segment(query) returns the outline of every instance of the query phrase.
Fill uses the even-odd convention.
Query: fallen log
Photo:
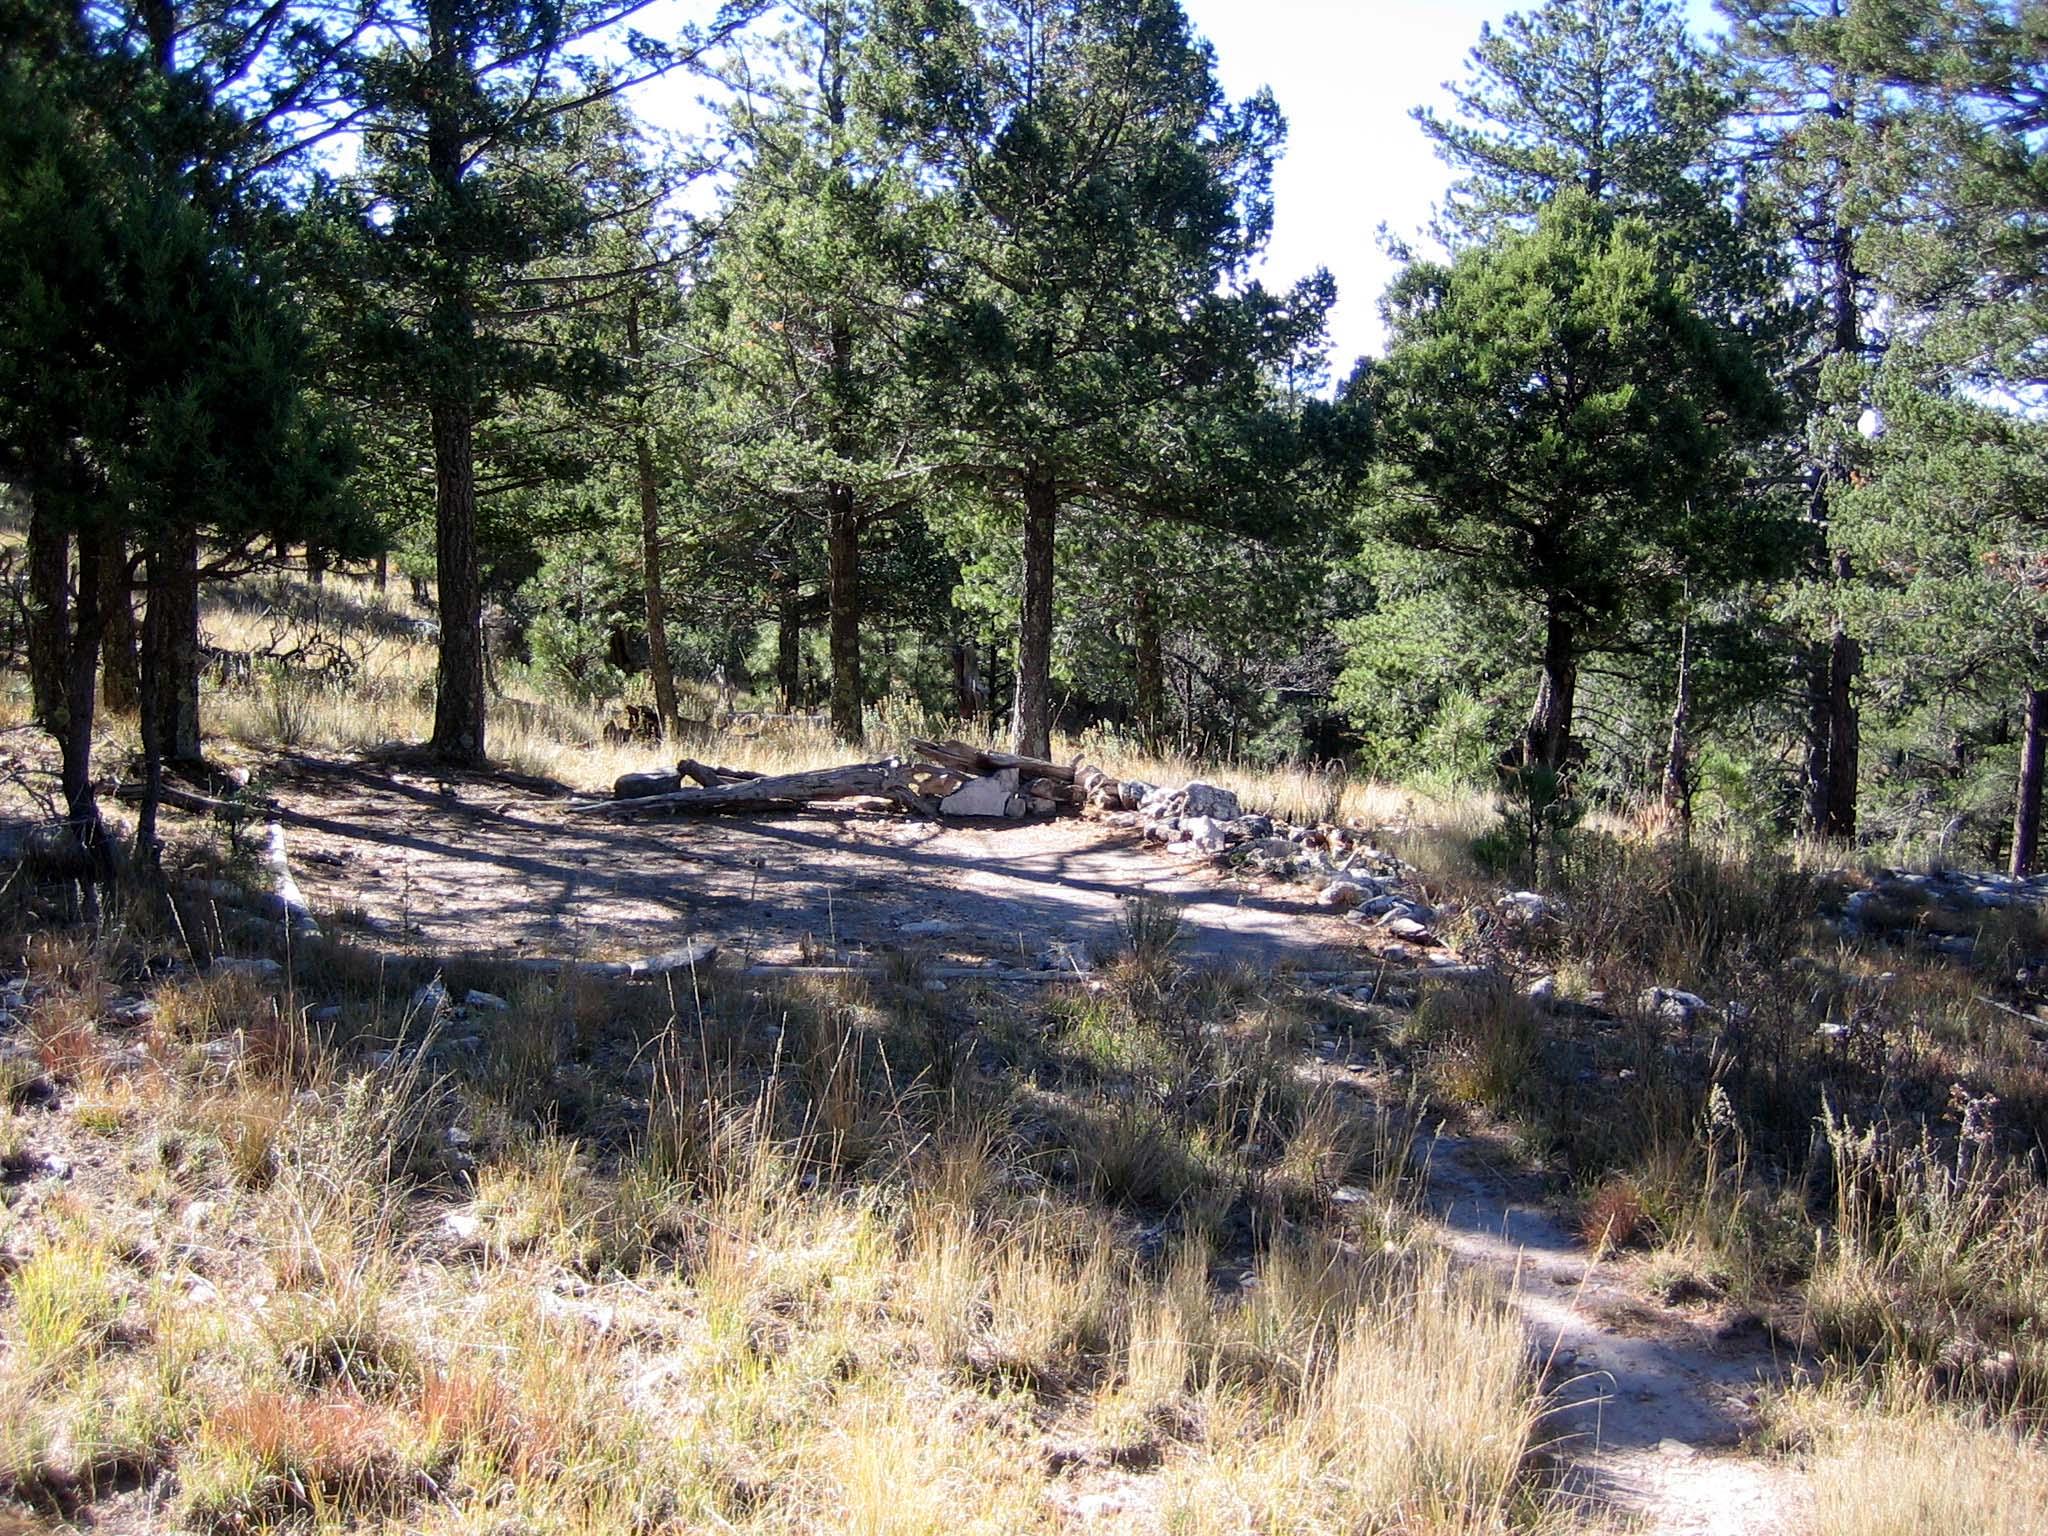
[[[716,787],[722,784],[759,780],[767,776],[758,771],[703,764],[691,759],[682,759],[678,765],[678,777],[691,779],[703,787]]]
[[[910,745],[919,757],[973,777],[989,776],[1005,769],[1016,769],[1026,779],[1045,778],[1068,784],[1074,783],[1081,759],[1062,764],[1038,758],[979,748],[957,740],[936,743],[913,739]]]
[[[879,761],[713,785],[571,806],[572,813],[615,817],[656,814],[713,814],[785,810],[804,804],[866,798],[888,798],[923,816],[936,815],[936,804],[915,788],[911,769],[895,758]]]

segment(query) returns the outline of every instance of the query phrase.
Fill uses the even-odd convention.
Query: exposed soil
[[[315,911],[390,947],[443,956],[619,958],[660,952],[702,935],[753,961],[790,962],[919,947],[938,960],[1037,967],[1062,944],[1080,955],[1114,950],[1126,900],[1142,895],[1175,902],[1185,922],[1185,951],[1192,959],[1342,967],[1362,956],[1362,933],[1315,904],[1310,887],[1238,883],[1212,866],[1141,844],[1135,833],[1081,820],[934,823],[859,811],[616,822],[574,814],[562,798],[503,784],[299,758],[285,764],[272,791],[285,810],[292,869]]]
[[[1509,1284],[1557,1404],[1549,1419],[1550,1445],[1570,1488],[1596,1511],[1612,1511],[1656,1536],[1778,1536],[1805,1528],[1805,1491],[1792,1469],[1745,1452],[1759,1389],[1784,1384],[1800,1366],[1751,1317],[1718,1309],[1699,1311],[1664,1306],[1637,1293],[1627,1261],[1601,1260],[1544,1207],[1532,1183],[1494,1166],[1484,1142],[1448,1136],[1438,1139],[1430,1162],[1430,1200],[1453,1251]]]
[[[1355,973],[1375,967],[1386,948],[1314,901],[1312,887],[1247,880],[1141,842],[1135,833],[1081,820],[939,824],[862,811],[619,822],[580,816],[547,790],[373,765],[295,758],[281,763],[273,787],[288,833],[292,869],[322,921],[390,948],[441,957],[609,959],[657,953],[703,936],[745,962],[819,962],[912,947],[962,965],[1065,968],[1073,956],[1114,951],[1126,900],[1143,894],[1178,906],[1189,959]],[[1805,1495],[1793,1471],[1744,1451],[1758,1392],[1795,1369],[1758,1325],[1719,1312],[1662,1305],[1631,1284],[1628,1263],[1597,1258],[1541,1203],[1541,1191],[1474,1139],[1440,1137],[1431,1156],[1428,1198],[1454,1251],[1510,1288],[1558,1404],[1550,1420],[1550,1454],[1597,1524],[1610,1517],[1663,1536],[1760,1536],[1803,1528]],[[1114,1510],[1077,1510],[1081,1524]]]

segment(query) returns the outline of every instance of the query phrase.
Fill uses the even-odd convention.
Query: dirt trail
[[[1757,1327],[1701,1321],[1641,1301],[1624,1285],[1620,1265],[1600,1261],[1514,1178],[1491,1167],[1483,1143],[1446,1136],[1437,1141],[1429,1168],[1430,1200],[1451,1250],[1509,1284],[1539,1359],[1546,1361],[1557,1406],[1548,1423],[1552,1450],[1566,1469],[1567,1486],[1594,1508],[1630,1517],[1656,1536],[1787,1536],[1803,1528],[1807,1499],[1796,1475],[1739,1449],[1754,1420],[1753,1399],[1759,1386],[1784,1382],[1793,1367]]]
[[[1061,952],[1113,951],[1127,898],[1144,893],[1179,905],[1189,959],[1360,971],[1378,964],[1366,933],[1316,905],[1310,888],[1236,881],[1206,861],[1178,858],[1125,832],[1084,821],[943,825],[861,812],[618,823],[571,815],[564,800],[537,792],[358,765],[296,759],[276,787],[287,816],[293,866],[314,908],[396,947],[439,956],[614,958],[659,952],[701,934],[754,961],[815,961],[914,946],[944,961],[1037,967]],[[1482,1142],[1445,1136],[1432,1153],[1429,1196],[1452,1250],[1510,1286],[1556,1397],[1550,1446],[1590,1511],[1616,1514],[1662,1536],[1778,1536],[1801,1529],[1805,1496],[1793,1475],[1740,1451],[1758,1384],[1783,1379],[1785,1365],[1759,1330],[1721,1327],[1636,1299],[1617,1263],[1597,1261],[1540,1203],[1537,1190],[1493,1165]]]
[[[786,962],[916,946],[941,961],[1036,966],[1063,944],[1080,953],[1114,950],[1126,900],[1143,893],[1179,904],[1191,959],[1342,966],[1362,954],[1362,933],[1314,903],[1310,888],[1239,885],[1206,861],[1190,861],[1141,844],[1134,833],[1074,819],[1021,823],[935,823],[854,812],[616,822],[573,815],[561,799],[504,785],[297,758],[274,791],[287,810],[292,867],[314,908],[393,946],[425,954],[618,959],[662,951],[700,934],[755,960]]]

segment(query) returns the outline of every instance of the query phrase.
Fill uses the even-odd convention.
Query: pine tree
[[[1555,773],[1567,764],[1580,665],[1587,656],[1617,649],[1640,616],[1673,611],[1690,585],[1705,592],[1771,573],[1785,557],[1783,530],[1745,493],[1743,450],[1776,422],[1777,402],[1750,348],[1699,312],[1684,282],[1660,262],[1658,240],[1640,219],[1618,219],[1581,192],[1568,189],[1544,208],[1532,233],[1502,236],[1445,266],[1413,266],[1387,298],[1390,352],[1352,385],[1370,399],[1383,461],[1367,510],[1368,531],[1395,544],[1438,555],[1456,586],[1489,607],[1511,597],[1535,610],[1542,679],[1525,735],[1523,759]]]
[[[1056,542],[1062,508],[1080,497],[1106,498],[1155,477],[1159,461],[1141,426],[1177,401],[1282,363],[1321,322],[1316,286],[1286,301],[1239,285],[1270,230],[1270,174],[1284,128],[1270,95],[1228,105],[1215,84],[1213,57],[1173,0],[892,0],[878,7],[873,88],[882,125],[913,174],[935,189],[903,244],[919,299],[907,350],[929,414],[948,434],[948,461],[1021,511],[1013,741],[1020,752],[1041,755],[1050,750]]]
[[[588,298],[588,287],[574,269],[543,270],[546,260],[567,255],[612,211],[605,190],[547,174],[543,162],[575,111],[691,60],[742,25],[757,5],[729,5],[705,32],[689,31],[671,45],[634,35],[625,38],[630,67],[608,75],[589,62],[587,49],[620,33],[638,0],[413,0],[385,17],[391,43],[360,56],[357,85],[366,135],[366,173],[352,189],[351,219],[335,223],[354,281],[353,299],[339,306],[338,323],[351,327],[365,384],[385,408],[415,411],[428,428],[435,489],[435,561],[441,624],[432,753],[451,764],[480,765],[485,759],[486,688],[479,536],[478,441],[504,398],[547,389],[575,395],[608,380],[608,361],[588,351],[556,352],[524,331],[526,321]]]
[[[1685,27],[1682,8],[1672,0],[1547,0],[1535,9],[1483,26],[1462,82],[1445,85],[1459,110],[1453,118],[1423,106],[1411,114],[1459,176],[1442,211],[1444,234],[1455,244],[1488,238],[1507,229],[1527,227],[1539,209],[1568,187],[1621,212],[1639,213],[1660,229],[1680,231],[1690,257],[1727,243],[1729,223],[1712,154],[1716,133],[1732,104]]]
[[[236,120],[74,15],[7,0],[0,13],[0,367],[0,472],[31,499],[40,593],[61,653],[44,719],[60,743],[68,821],[95,875],[112,868],[93,797],[90,768],[95,676],[104,637],[106,592],[127,586],[127,548],[158,552],[208,535],[229,551],[286,519],[346,547],[352,540],[345,446],[305,398],[306,337],[273,264],[233,237],[254,220],[224,221],[212,188],[193,184],[212,165],[192,147],[235,130]],[[152,857],[154,792],[164,749],[145,706],[142,724],[151,785],[138,840]],[[164,623],[168,604],[151,602],[150,622]],[[76,542],[76,576],[70,579],[66,542]],[[144,665],[145,704],[156,681]]]

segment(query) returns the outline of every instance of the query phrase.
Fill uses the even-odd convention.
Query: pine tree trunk
[[[954,716],[962,722],[972,722],[977,718],[984,696],[984,680],[978,646],[970,639],[956,636],[951,646],[953,670]]]
[[[474,303],[465,273],[451,269],[433,299],[428,329],[442,355],[438,369],[445,377],[430,405],[435,481],[436,563],[440,628],[435,719],[430,749],[439,760],[461,766],[482,766],[486,760],[485,714],[487,699],[482,628],[482,599],[477,537],[474,431],[479,393],[474,382],[476,335]],[[462,8],[452,0],[429,0],[427,11],[429,63],[445,83],[426,114],[426,161],[444,219],[462,219],[470,201],[464,181],[469,158],[457,91],[475,87],[475,71],[461,40]]]
[[[1021,755],[1045,758],[1050,756],[1051,695],[1050,676],[1053,624],[1053,591],[1058,493],[1051,470],[1034,465],[1026,471],[1023,484],[1024,514],[1021,593],[1016,681],[1012,725],[1012,750]]]
[[[195,531],[179,527],[168,532],[150,551],[148,605],[161,615],[147,626],[144,643],[154,649],[146,661],[141,708],[155,712],[154,727],[165,762],[186,765],[203,763],[199,708],[199,660],[198,539]]]
[[[136,848],[139,861],[153,867],[160,861],[155,828],[163,787],[164,754],[162,732],[163,721],[161,665],[166,649],[161,631],[167,617],[167,606],[151,597],[146,604],[140,630],[139,690],[142,702],[138,712],[144,765],[144,794],[138,813]],[[147,551],[144,571],[147,588],[155,588],[165,577],[166,554],[160,544]]]
[[[435,721],[430,747],[437,759],[460,766],[482,766],[485,761],[486,684],[482,638],[482,596],[477,553],[472,410],[464,403],[436,402],[431,411],[436,480],[436,570],[439,604],[440,632]]]
[[[864,732],[864,694],[861,670],[860,522],[855,492],[849,484],[835,484],[828,491],[828,638],[830,662],[830,716],[835,737],[851,746],[862,743]]]
[[[63,707],[67,658],[67,638],[70,632],[70,538],[45,511],[31,510],[28,528],[28,603],[26,646],[35,717],[54,732]]]
[[[651,447],[644,433],[635,438],[635,455],[640,504],[644,607],[649,654],[649,671],[662,731],[671,737],[680,732],[680,714],[666,627],[666,604],[663,580],[663,544],[660,526],[658,490]]]
[[[1147,751],[1159,751],[1165,708],[1165,681],[1162,649],[1163,643],[1154,598],[1149,588],[1141,584],[1133,595],[1133,674],[1136,720],[1140,740]]]
[[[1829,760],[1832,738],[1829,703],[1829,647],[1817,643],[1807,646],[1804,658],[1806,719],[1801,789],[1803,818],[1808,834],[1819,839],[1828,836],[1828,803],[1831,778]]]
[[[325,552],[319,549],[314,544],[308,543],[305,564],[310,584],[316,587],[323,586],[328,564]]]
[[[1678,817],[1682,825],[1690,827],[1692,799],[1689,726],[1692,686],[1690,642],[1691,626],[1689,616],[1682,622],[1679,640],[1675,696],[1663,775],[1662,799],[1665,809]]]
[[[1547,619],[1542,676],[1526,734],[1524,759],[1527,764],[1540,765],[1554,772],[1562,771],[1568,757],[1575,699],[1577,662],[1576,639],[1568,619],[1554,610]]]
[[[102,703],[107,712],[124,714],[137,711],[141,698],[137,626],[133,604],[129,561],[125,543],[117,538],[109,548],[103,563],[101,605],[104,621],[101,684]]]
[[[2034,874],[2038,855],[2044,776],[2044,733],[2048,733],[2048,689],[2030,688],[2025,693],[2024,722],[2016,798],[2010,872],[2015,878]]]
[[[637,487],[639,499],[644,612],[649,654],[649,670],[658,719],[666,737],[680,734],[680,716],[667,633],[658,481],[650,438],[643,422],[635,432],[634,445]],[[639,298],[636,294],[628,303],[625,315],[628,356],[637,363],[644,358],[639,322]]]
[[[381,598],[387,594],[389,579],[389,552],[381,549],[376,557],[373,570],[373,584],[376,594]]]
[[[800,602],[796,585],[792,582],[782,590],[778,612],[777,649],[777,676],[783,711],[788,714],[800,711],[801,663],[801,627]]]
[[[78,578],[62,672],[62,690],[55,727],[61,758],[61,787],[66,809],[66,822],[90,879],[104,885],[112,879],[113,860],[94,794],[91,764],[98,666],[103,637],[103,617],[100,606],[105,560],[105,537],[86,531],[78,539]]]
[[[1829,741],[1825,833],[1830,839],[1852,840],[1856,834],[1860,743],[1859,725],[1853,692],[1853,680],[1860,666],[1860,647],[1838,620],[1829,644],[1827,711]],[[1840,565],[1846,567],[1846,555]],[[1846,577],[1846,569],[1837,574]]]

